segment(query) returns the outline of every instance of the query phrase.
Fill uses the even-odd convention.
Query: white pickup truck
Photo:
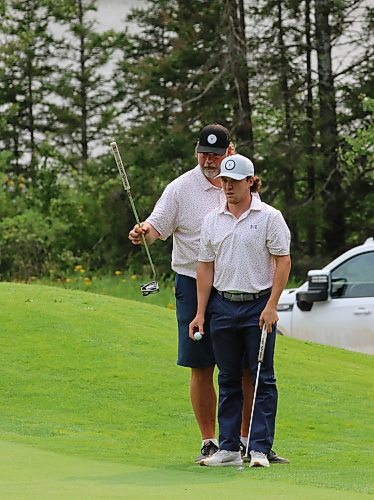
[[[287,336],[369,354],[374,354],[374,238],[368,238],[364,244],[351,249],[338,257],[320,270],[312,270],[308,272],[308,281],[298,288],[284,290],[279,300],[278,309],[279,321],[277,325],[277,333]]]

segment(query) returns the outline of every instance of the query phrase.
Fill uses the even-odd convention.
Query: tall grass
[[[115,271],[111,274],[94,274],[85,270],[82,266],[76,266],[75,271],[63,277],[58,277],[32,278],[31,282],[45,285],[62,287],[66,289],[87,291],[98,294],[107,295],[130,300],[140,301],[143,303],[152,304],[171,309],[175,309],[174,284],[174,280],[173,276],[159,279],[160,293],[149,295],[144,298],[139,287],[150,281],[150,276],[141,276],[134,274],[121,271]],[[301,283],[292,277],[288,283],[287,287],[292,288],[297,286]]]
[[[130,300],[140,301],[147,304],[152,304],[171,309],[175,309],[174,289],[174,280],[171,278],[163,278],[159,280],[160,290],[158,293],[149,295],[145,297],[142,295],[140,286],[150,281],[150,276],[143,277],[135,274],[126,274],[121,271],[116,271],[112,274],[101,275],[97,275],[87,272],[82,268],[76,270],[76,272],[61,278],[48,278],[32,279],[31,281],[36,284],[42,284],[52,286],[56,286],[72,290],[80,290],[103,295],[107,295]]]

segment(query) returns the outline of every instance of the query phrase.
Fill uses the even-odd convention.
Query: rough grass
[[[10,459],[29,450],[30,456],[24,465],[32,477],[38,477],[32,457],[44,452],[51,470],[50,475],[40,479],[40,490],[36,490],[35,497],[51,483],[50,498],[58,498],[53,493],[62,473],[71,461],[79,461],[85,471],[93,459],[97,468],[106,472],[108,467],[119,471],[112,490],[101,489],[106,482],[103,473],[97,475],[97,490],[105,499],[113,495],[121,485],[130,494],[126,498],[154,498],[183,496],[184,491],[208,498],[211,492],[240,497],[245,485],[256,484],[261,492],[282,498],[355,498],[373,491],[373,414],[372,401],[373,357],[282,337],[277,340],[276,364],[280,396],[275,449],[291,459],[291,466],[273,466],[268,470],[212,470],[192,464],[201,440],[190,407],[188,392],[188,370],[176,367],[176,327],[174,311],[147,304],[100,295],[43,286],[0,283],[0,315],[1,333],[0,396],[2,404],[0,415],[0,438],[11,450],[0,462],[0,490],[10,493],[4,498],[22,498],[23,487],[26,495],[30,481],[9,472]],[[87,473],[87,491],[91,491],[94,473]],[[151,484],[165,485],[162,489],[150,490]],[[58,466],[65,456],[66,464]]]

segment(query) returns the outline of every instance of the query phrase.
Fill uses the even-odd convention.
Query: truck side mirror
[[[328,292],[330,284],[330,271],[314,270],[310,270],[308,273],[308,290],[304,291],[297,292],[296,297],[298,307],[303,311],[310,311],[314,302],[326,301],[328,298]]]

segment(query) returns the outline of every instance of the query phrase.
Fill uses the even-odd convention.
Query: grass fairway
[[[281,337],[277,341],[276,365],[280,396],[275,449],[292,460],[289,466],[274,466],[266,470],[207,469],[192,464],[200,442],[189,401],[188,388],[189,371],[176,366],[176,327],[174,311],[147,304],[94,294],[42,286],[0,283],[1,362],[0,367],[0,498],[223,498],[247,498],[252,493],[273,498],[369,498],[373,490],[373,416],[372,403],[373,357]]]

